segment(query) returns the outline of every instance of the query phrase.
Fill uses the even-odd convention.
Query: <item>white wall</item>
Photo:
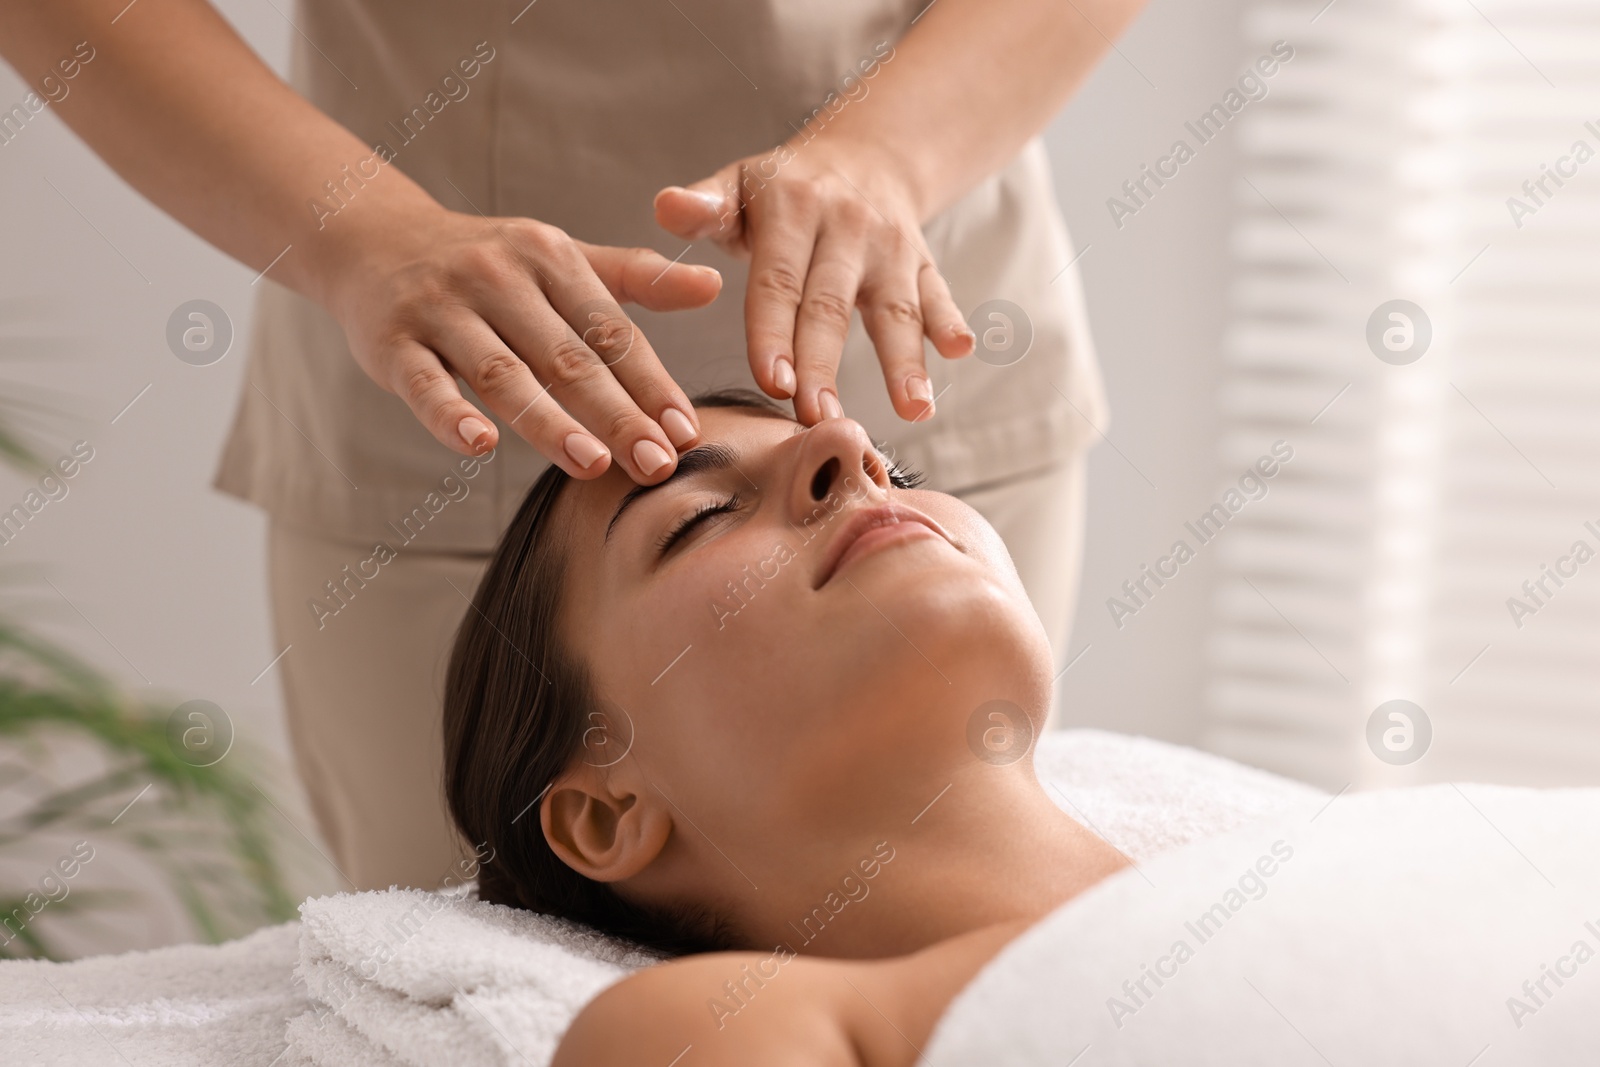
[[[1184,568],[1137,617],[1115,626],[1104,602],[1170,546],[1185,519],[1203,510],[1217,489],[1215,393],[1218,387],[1229,261],[1227,244],[1235,154],[1230,129],[1204,148],[1134,216],[1115,226],[1105,202],[1185,135],[1183,122],[1206,109],[1238,77],[1243,65],[1236,0],[1208,5],[1155,0],[1047,134],[1061,202],[1078,248],[1091,320],[1113,415],[1090,461],[1089,512],[1083,579],[1069,657],[1089,647],[1059,682],[1065,725],[1096,726],[1192,743],[1199,739],[1204,641],[1212,584],[1212,559],[1202,557]]]
[[[0,564],[31,563],[37,571],[27,617],[138,692],[211,699],[270,745],[279,746],[278,694],[272,673],[251,684],[272,658],[263,581],[263,519],[256,511],[209,489],[211,474],[241,386],[254,274],[178,226],[122,182],[47,111],[0,151],[0,199],[26,208],[8,213],[6,241],[0,260],[0,337],[8,354],[18,348],[26,355],[0,363],[0,381],[10,397],[30,397],[43,390],[66,417],[40,423],[40,452],[51,461],[78,438],[88,439],[96,453],[63,500],[49,504],[0,555]],[[198,297],[220,304],[233,318],[236,338],[230,355],[211,367],[195,368],[177,360],[165,343],[166,319],[177,305]],[[291,27],[270,6],[226,0],[218,6],[277,67],[285,64]],[[0,65],[0,100],[8,105],[27,91],[19,78]],[[0,501],[9,507],[28,482],[6,471],[0,478]],[[43,579],[53,581],[71,607]]]
[[[257,511],[210,489],[211,475],[241,387],[254,274],[188,233],[126,186],[47,110],[0,148],[0,202],[9,205],[0,265],[0,389],[10,402],[42,402],[60,414],[26,420],[41,457],[52,462],[80,438],[91,443],[95,456],[70,483],[67,497],[47,504],[0,553],[0,599],[6,611],[101,668],[137,698],[177,705],[193,697],[213,701],[229,714],[241,737],[287,765],[276,673],[261,673],[274,656],[264,588],[264,519]],[[197,298],[214,301],[234,319],[235,347],[220,363],[200,369],[179,361],[165,344],[166,320],[176,305]],[[75,949],[112,950],[192,937],[175,907],[139,909],[139,923],[113,923],[90,945],[68,939]],[[224,0],[218,6],[277,68],[285,68],[291,27],[270,5]],[[302,891],[327,891],[337,883],[297,831],[313,829],[297,790],[285,783],[273,791],[296,829],[282,827]],[[87,867],[80,884],[142,879],[138,864],[112,854]],[[22,499],[32,480],[0,469],[0,510]],[[21,79],[0,63],[0,105],[8,108],[27,91]],[[78,78],[94,76],[92,62]]]

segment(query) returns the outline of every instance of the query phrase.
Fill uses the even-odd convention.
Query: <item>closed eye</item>
[[[664,555],[681,539],[699,525],[719,514],[730,513],[737,510],[743,501],[735,492],[721,502],[706,504],[676,524],[658,540],[656,545],[658,557]]]
[[[657,558],[665,555],[670,549],[700,525],[718,515],[737,511],[743,502],[736,492],[721,501],[704,505],[676,524],[656,541]],[[925,474],[919,470],[898,463],[885,457],[888,479],[895,489],[914,489],[925,481]]]

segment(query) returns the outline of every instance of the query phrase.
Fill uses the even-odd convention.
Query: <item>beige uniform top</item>
[[[697,181],[736,159],[769,150],[801,131],[819,131],[841,107],[870,107],[875,78],[894,67],[893,47],[927,0],[534,0],[301,0],[290,77],[302,94],[391,160],[350,160],[350,174],[395,165],[451,210],[538,218],[592,243],[653,247],[672,259],[685,245],[654,224],[652,201],[660,187]],[[1085,445],[1103,423],[1101,385],[1084,319],[1074,258],[1056,205],[1044,148],[1035,140],[1012,162],[924,227],[931,251],[965,314],[996,298],[1024,309],[1008,355],[947,362],[927,348],[938,414],[924,423],[906,423],[893,412],[873,348],[856,322],[838,376],[842,406],[902,461],[927,473],[929,487],[953,492],[1057,464]],[[394,536],[389,523],[413,512],[457,469],[460,458],[437,443],[400,400],[371,383],[351,357],[340,325],[320,306],[263,281],[249,355],[249,378],[215,477],[216,488],[260,505],[276,519],[322,535],[366,543]],[[628,310],[685,392],[736,384],[752,387],[743,332],[744,267],[701,240],[683,258],[724,272],[725,289],[711,307],[683,313]],[[490,549],[547,461],[501,423],[501,447],[461,498],[459,486],[428,524],[427,547],[443,550]],[[342,172],[326,176],[335,185],[308,191],[307,211],[333,229],[341,206],[361,196],[360,184]],[[1005,322],[996,318],[973,326],[1003,344]],[[1023,359],[1001,366],[1016,349],[1031,323],[1032,341]]]

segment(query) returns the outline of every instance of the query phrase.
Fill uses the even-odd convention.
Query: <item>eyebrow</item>
[[[740,457],[739,451],[725,444],[713,442],[698,446],[680,456],[674,472],[664,481],[651,485],[635,485],[622,496],[606,528],[604,541],[608,542],[613,528],[625,512],[636,500],[653,491],[661,489],[682,479],[736,467]]]

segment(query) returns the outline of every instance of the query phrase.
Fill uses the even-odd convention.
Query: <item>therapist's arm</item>
[[[374,151],[283,83],[204,0],[0,0],[0,54],[43,95],[60,98],[50,107],[117,172],[151,201],[222,251],[324,306],[342,323],[358,363],[377,384],[401,397],[439,441],[463,455],[484,452],[498,444],[498,431],[461,393],[453,374],[468,382],[485,404],[570,475],[594,478],[615,458],[637,482],[659,482],[675,466],[676,450],[698,436],[695,411],[617,304],[628,301],[663,310],[700,306],[716,298],[721,278],[709,268],[675,265],[652,251],[588,245],[533,219],[494,219],[447,210],[390,163],[332,218],[318,220],[307,205]],[[63,60],[78,63],[72,80],[63,81]]]
[[[920,226],[1007,163],[1046,125],[1142,7],[1144,0],[936,0],[886,56],[862,56],[875,65],[810,126],[772,153],[745,158],[686,188],[663,189],[656,202],[658,222],[684,239],[711,238],[752,261],[746,311],[750,362],[758,383],[772,396],[794,396],[797,415],[809,424],[837,410],[836,373],[852,309],[859,306],[897,412],[911,421],[932,415],[922,338],[948,359],[970,354],[975,342],[923,242]]]

